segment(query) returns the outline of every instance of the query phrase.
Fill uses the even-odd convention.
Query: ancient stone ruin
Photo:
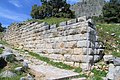
[[[52,25],[48,25],[48,24],[44,22],[40,23],[36,22],[30,22],[19,24],[15,24],[10,26],[7,30],[4,36],[4,40],[5,40],[10,44],[11,44],[16,47],[31,51],[35,52],[41,55],[49,58],[53,60],[60,61],[65,62],[63,63],[69,64],[73,66],[79,66],[83,67],[84,65],[85,70],[87,69],[88,71],[89,67],[88,66],[94,62],[98,61],[101,57],[101,51],[102,51],[96,43],[97,39],[96,35],[97,37],[96,27],[92,21],[91,19],[87,19],[86,17],[78,17],[80,18],[70,20],[65,22],[61,22],[58,27],[56,24]]]
[[[102,15],[102,9],[104,5],[104,0],[79,0],[81,1],[76,4],[71,6],[71,10],[75,11],[75,13],[76,17],[85,16],[90,17],[94,16],[98,16]]]

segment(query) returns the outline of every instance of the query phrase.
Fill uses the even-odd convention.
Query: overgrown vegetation
[[[32,8],[31,15],[33,19],[42,19],[51,17],[55,17],[59,18],[60,17],[69,18],[73,18],[74,16],[74,12],[70,10],[70,4],[68,4],[67,5],[66,0],[39,0],[42,2],[42,6],[37,6],[36,4],[32,6]]]
[[[56,24],[58,25],[60,22],[67,21],[70,19],[68,18],[62,18],[50,17],[52,18],[47,18],[43,19],[39,20],[41,19],[32,19],[27,21],[29,22],[30,21],[42,23],[43,22],[45,22],[51,25]]]
[[[120,24],[103,24],[99,23],[101,24],[97,24],[97,28],[99,39],[100,41],[104,42],[105,48],[106,46],[105,53],[106,54],[112,54],[117,57],[120,57]]]
[[[22,64],[18,62],[13,62],[15,63],[9,62],[11,63],[8,63],[6,67],[2,69],[0,69],[0,73],[5,71],[8,70],[13,72],[17,74],[17,76],[9,78],[6,78],[0,77],[0,80],[20,80],[20,78],[26,76],[27,74],[23,72],[20,72],[13,70],[17,67],[21,67],[22,65]]]
[[[108,74],[104,71],[98,70],[94,68],[91,72],[95,73],[94,74],[94,75],[92,79],[93,80],[103,80],[102,77],[104,77]]]

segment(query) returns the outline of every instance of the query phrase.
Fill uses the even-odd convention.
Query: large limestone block
[[[65,42],[58,42],[60,43],[56,43],[56,48],[59,49],[60,49],[65,47]]]
[[[65,58],[66,60],[66,61],[79,62],[84,62],[82,63],[91,62],[93,60],[93,56],[87,55],[89,56],[85,55],[71,55]]]
[[[81,17],[77,18],[78,22],[83,22],[87,20],[86,16]]]
[[[79,32],[79,29],[71,29],[68,31],[68,35],[72,35],[79,34],[80,30]]]
[[[56,24],[52,25],[51,24],[50,29],[55,29],[56,28]]]
[[[50,54],[48,57],[51,59],[55,60],[59,60],[63,61],[64,60],[64,56],[60,54]]]
[[[74,48],[74,53],[72,53],[78,55],[83,54],[83,49],[81,48]]]
[[[65,44],[65,48],[75,48],[77,46],[77,42],[76,41],[72,41],[70,42],[66,42]]]
[[[76,19],[72,19],[68,21],[67,20],[67,25],[73,24],[76,23]]]
[[[83,48],[83,54],[85,55],[90,54],[94,54],[94,50],[91,48]]]
[[[79,48],[83,48],[84,47],[85,48],[90,47],[88,48],[94,47],[94,44],[88,40],[81,40],[83,41],[78,41],[77,44],[78,49]]]
[[[88,55],[93,54],[94,54],[94,50],[91,48],[74,48],[74,53],[72,54],[81,54],[85,55],[90,54]]]
[[[67,35],[67,41],[74,41],[74,39],[73,35],[69,35],[68,37]]]
[[[81,63],[80,67],[81,67],[83,71],[87,71],[91,69],[91,65],[88,63]]]
[[[66,20],[65,22],[62,22],[58,25],[61,26],[66,26],[66,22],[67,24]]]

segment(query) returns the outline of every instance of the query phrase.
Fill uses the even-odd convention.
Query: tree
[[[32,6],[32,9],[31,14],[32,18],[39,19],[43,19],[47,17],[60,17],[69,18],[73,18],[74,16],[74,12],[70,10],[70,4],[68,4],[67,5],[66,0],[41,0],[42,4],[42,6],[38,6],[36,5]]]
[[[0,25],[0,32],[3,32],[5,30],[4,26],[3,28],[1,22]]]
[[[110,0],[110,2],[108,2],[104,5],[103,10],[103,16],[105,21],[109,23],[112,22],[116,23],[120,23],[120,1],[118,0]]]

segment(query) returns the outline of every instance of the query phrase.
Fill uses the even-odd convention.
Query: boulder
[[[16,74],[10,71],[7,70],[3,72],[0,74],[0,76],[5,78],[9,77],[9,78],[17,76]]]
[[[120,80],[120,66],[116,66],[115,69],[115,80]]]
[[[15,71],[21,71],[22,69],[22,67],[19,67],[15,68]]]
[[[115,66],[120,66],[120,58],[116,57],[114,59],[113,57],[113,62]]]
[[[15,54],[14,54],[10,52],[3,51],[3,54],[1,55],[4,60],[5,58],[5,61],[10,62],[12,62],[16,60],[15,57],[16,57]]]
[[[114,77],[115,70],[115,66],[113,64],[109,64],[109,71],[107,75],[107,79],[114,80],[115,80],[115,75]]]
[[[113,55],[104,55],[103,59],[104,59],[105,62],[110,61],[113,59]]]

